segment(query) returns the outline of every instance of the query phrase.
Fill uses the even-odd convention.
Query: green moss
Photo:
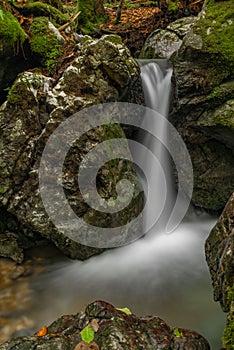
[[[173,1],[169,1],[168,4],[168,11],[174,11],[178,10],[179,6],[178,8],[178,3]]]
[[[105,17],[106,16],[99,16],[95,13],[94,2],[93,0],[79,0],[78,3],[78,9],[80,12],[79,19],[78,17],[78,22],[81,27],[83,33],[88,35],[93,33],[98,30],[98,24],[102,23],[104,21]]]
[[[214,113],[213,119],[216,125],[218,124],[221,125],[229,127],[233,129],[234,129],[234,110],[233,112],[234,103],[231,103],[230,101],[230,108],[227,108],[227,104],[225,107],[225,110],[220,109],[220,111]]]
[[[234,94],[234,81],[232,81],[222,84],[219,86],[214,87],[210,93],[206,96],[208,100],[212,100],[213,104],[214,107],[227,100],[231,98]]]
[[[105,37],[107,41],[108,41],[114,44],[123,44],[122,39],[119,35],[111,34],[113,35],[108,35]]]
[[[181,331],[177,328],[175,328],[173,332],[176,337],[179,338],[183,337],[183,335],[182,331]]]
[[[35,15],[36,16],[43,16],[47,17],[51,20],[53,20],[57,23],[59,24],[63,24],[67,22],[69,19],[69,18],[68,14],[65,14],[53,6],[52,6],[48,4],[37,1],[35,2],[28,2],[25,8],[25,12],[31,13]]]
[[[16,104],[20,101],[21,98],[17,91],[17,83],[16,83],[9,89],[7,99],[9,103]]]
[[[229,301],[230,299],[231,304],[231,308],[227,318],[227,324],[224,332],[223,339],[223,344],[226,350],[233,350],[233,346],[234,328],[234,284],[230,290],[229,289],[228,296]]]
[[[51,72],[60,53],[61,44],[58,43],[56,36],[52,33],[48,27],[48,19],[43,17],[39,17],[34,19],[30,29],[30,44],[32,52],[36,54],[41,64],[47,68],[49,72]]]
[[[3,9],[2,11],[1,9],[0,24],[0,40],[3,41],[7,42],[11,45],[16,46],[17,42],[21,44],[23,43],[26,37],[26,35],[24,31],[21,27],[17,20],[12,14],[8,12]]]
[[[233,76],[234,66],[234,44],[233,40],[234,12],[234,8],[232,5],[232,1],[223,1],[215,2],[212,0],[207,3],[205,16],[202,16],[194,28],[194,32],[202,37],[203,43],[203,50],[209,54],[209,59],[206,66],[214,65],[214,75],[220,76],[220,78],[224,79],[230,76]]]

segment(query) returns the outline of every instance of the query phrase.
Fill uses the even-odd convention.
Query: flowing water
[[[213,350],[218,350],[221,346],[221,338],[225,322],[225,317],[219,305],[213,301],[211,282],[204,254],[204,242],[216,220],[203,213],[190,212],[176,230],[171,235],[161,234],[155,231],[162,229],[157,226],[147,235],[130,245],[112,250],[83,262],[66,260],[50,266],[50,270],[40,276],[34,285],[35,297],[33,315],[38,321],[38,328],[45,323],[49,323],[62,314],[75,313],[84,308],[86,304],[98,299],[106,300],[118,307],[129,307],[136,315],[157,315],[173,326],[188,328],[198,331],[207,338]],[[171,69],[160,66],[153,61],[142,67],[142,73],[143,85],[147,104],[165,116],[167,115]],[[156,152],[158,158],[163,164],[163,168],[169,170],[169,162],[163,148],[143,134],[139,136],[142,142]],[[152,180],[156,188],[161,187],[156,173],[152,173]],[[173,197],[173,191],[169,189],[170,195],[168,201]],[[167,134],[162,124],[161,132]],[[168,178],[168,187],[172,187]],[[163,219],[167,218],[167,209]],[[150,166],[146,160],[146,167]]]

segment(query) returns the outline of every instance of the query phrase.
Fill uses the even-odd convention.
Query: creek
[[[175,203],[173,184],[170,176],[166,176],[168,191],[166,201],[166,208],[160,218],[160,224],[153,226],[149,233],[134,243],[109,251],[83,262],[64,259],[53,264],[30,284],[34,291],[32,312],[32,316],[37,322],[37,330],[44,324],[48,324],[63,314],[75,313],[84,308],[86,304],[99,299],[105,300],[118,307],[129,307],[136,315],[157,315],[173,326],[189,328],[198,332],[207,338],[213,350],[221,349],[221,339],[225,323],[225,317],[219,305],[213,301],[213,293],[209,274],[204,252],[204,243],[211,229],[215,223],[215,219],[204,213],[190,209],[182,222],[172,234],[164,234],[163,229],[171,211],[171,203]],[[156,110],[166,118],[170,95],[171,69],[163,62],[140,62],[146,103],[150,107]],[[164,170],[170,171],[170,163],[167,153],[163,147],[146,135],[140,133],[138,138],[155,153]],[[150,180],[152,186],[151,191],[154,204],[150,210],[155,211],[161,196],[160,191],[160,177],[153,171]],[[166,131],[164,126],[153,122],[152,127],[161,127],[166,138]],[[146,227],[151,215],[150,211],[144,219]],[[151,167],[146,158],[145,167]]]

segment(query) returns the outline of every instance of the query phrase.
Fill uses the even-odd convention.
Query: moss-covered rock
[[[36,55],[38,61],[41,65],[46,67],[48,71],[52,70],[55,64],[56,60],[61,53],[62,44],[57,35],[55,35],[54,30],[50,26],[48,19],[44,17],[36,17],[32,23],[30,29],[30,37],[29,41],[32,52]]]
[[[233,348],[234,315],[234,295],[233,291],[234,285],[234,194],[232,194],[224,210],[217,223],[212,230],[206,242],[205,251],[206,249],[206,257],[212,279],[212,282],[214,290],[214,299],[220,302],[222,309],[226,312],[228,312],[226,329],[223,338],[225,349],[230,350]]]
[[[7,43],[7,44],[12,46],[16,48],[18,42],[19,47],[23,43],[26,37],[26,33],[24,31],[21,27],[16,18],[9,12],[8,12],[4,9],[0,9],[0,29],[1,47],[2,45],[2,41]],[[2,51],[2,46],[1,49]]]
[[[9,350],[14,348],[16,350],[31,350],[37,348],[43,350],[55,350],[59,349],[63,350],[80,349],[100,349],[111,350],[115,349],[122,350],[145,350],[160,349],[164,350],[175,349],[187,350],[186,349],[206,350],[210,349],[208,342],[202,336],[195,332],[185,329],[171,327],[158,317],[154,316],[138,317],[125,309],[119,309],[104,301],[96,301],[86,307],[85,312],[81,312],[75,315],[67,315],[60,318],[54,322],[47,328],[45,328],[44,335],[38,336],[25,337],[13,339],[1,345],[0,350]],[[94,338],[91,342],[87,342],[81,337],[85,338],[83,329],[93,329],[92,333]]]
[[[36,1],[31,1],[26,3],[23,7],[19,7],[19,11],[20,10],[22,14],[35,17],[42,17],[42,16],[53,21],[53,22],[61,25],[65,23],[69,20],[69,15],[61,5],[60,3],[60,7],[61,11],[57,8],[57,4],[52,3],[54,4],[52,5],[44,2]],[[15,6],[17,6],[15,2]]]
[[[194,25],[184,38],[181,47],[178,52],[171,57],[174,69],[174,78],[173,76],[175,102],[170,115],[170,120],[180,132],[186,143],[192,159],[194,174],[194,181],[193,204],[212,210],[222,210],[234,188],[234,157],[233,100],[233,89],[234,85],[233,74],[234,57],[233,52],[233,32],[234,25],[233,21],[234,9],[231,1],[222,1],[216,2],[211,0],[205,2],[204,8]]]
[[[213,79],[213,84],[217,84],[222,80],[234,77],[234,44],[233,40],[234,28],[234,5],[229,1],[221,1],[209,0],[206,5],[204,11],[195,25],[193,29],[193,33],[200,36],[202,40],[202,51],[210,56],[205,60],[206,65],[210,70],[211,74],[210,74]]]
[[[0,101],[1,99],[1,95],[4,95],[4,89],[8,88],[9,86],[14,80],[18,73],[23,70],[28,68],[29,63],[23,56],[23,44],[26,38],[26,34],[18,22],[17,19],[0,4],[0,59],[1,63],[0,68]]]

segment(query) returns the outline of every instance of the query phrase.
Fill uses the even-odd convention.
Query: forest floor
[[[173,10],[168,7],[160,8],[150,2],[146,2],[143,0],[137,0],[135,1],[131,1],[131,6],[125,5],[122,10],[121,19],[119,23],[115,25],[116,16],[118,5],[110,7],[104,7],[108,16],[108,20],[103,24],[100,25],[101,33],[115,33],[121,36],[124,42],[129,48],[136,57],[138,52],[143,45],[148,35],[153,31],[157,29],[163,29],[170,23],[182,17],[195,16],[201,11],[204,0],[188,0],[185,2],[181,0],[177,3],[179,8]]]

